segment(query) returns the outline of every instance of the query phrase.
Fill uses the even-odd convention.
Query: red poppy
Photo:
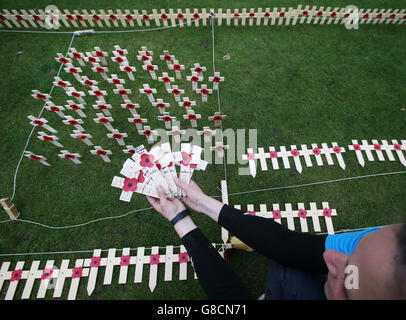
[[[141,159],[140,164],[142,167],[149,167],[149,168],[153,166],[154,162],[154,157],[153,155],[144,153],[144,154],[141,155]]]
[[[249,19],[250,17],[251,19],[255,17],[255,13],[250,13],[249,15]]]
[[[49,109],[51,109],[51,111],[58,112],[61,110],[57,107],[55,106],[53,106]]]
[[[45,268],[43,271],[42,276],[41,274],[41,279],[43,280],[51,278],[53,271],[53,269],[51,268]]]
[[[255,211],[247,211],[247,213],[249,213],[251,215],[256,215]]]
[[[69,61],[66,59],[62,57],[62,58],[59,59],[60,62],[64,64],[67,64]]]
[[[283,18],[285,15],[284,11],[283,13],[282,11],[279,16],[281,18]]]
[[[152,265],[159,264],[159,260],[160,256],[159,254],[151,254],[150,257],[150,264]]]
[[[82,274],[83,268],[81,267],[75,267],[74,269],[73,267],[72,274],[72,279],[79,278],[83,275]]]
[[[144,93],[148,94],[148,95],[152,94],[152,90],[148,89],[144,89]]]
[[[113,134],[113,138],[118,139],[122,139],[122,134]]]
[[[36,161],[38,162],[42,159],[39,157],[34,155],[30,155],[30,158],[35,160]]]
[[[139,183],[143,183],[145,181],[145,177],[144,176],[143,171],[140,171],[139,175],[137,179],[137,180]]]
[[[166,14],[162,14],[161,17],[161,19],[166,20],[167,20],[168,16]]]
[[[121,255],[120,266],[128,266],[130,263],[130,256],[128,255],[123,255],[122,257]]]
[[[363,19],[367,19],[369,16],[368,12],[367,15],[366,13],[363,17]]]
[[[270,17],[270,13],[269,12],[265,12],[264,17],[265,18],[269,18]]]
[[[101,20],[99,19],[101,18],[97,15],[93,15],[92,18],[97,21]]]
[[[75,110],[75,111],[80,109],[76,104],[73,104],[69,106],[74,110]]]
[[[128,14],[127,16],[126,14],[126,19],[130,21],[134,20],[133,19],[133,17],[132,16]]]
[[[85,135],[77,135],[76,137],[82,140],[83,140],[87,139],[87,136]]]
[[[169,83],[170,81],[171,80],[167,77],[163,77],[162,79],[164,83]]]
[[[71,96],[78,97],[76,98],[80,97],[80,94],[76,92],[72,92],[71,94],[73,95]]]
[[[127,66],[127,67],[124,68],[125,71],[129,73],[132,72],[132,68],[131,68]]]
[[[149,20],[149,16],[144,14],[143,16],[143,20],[148,21]]]
[[[177,64],[175,65],[173,65],[174,70],[178,71],[181,70],[181,66]]]
[[[177,15],[177,17],[180,21],[181,20],[185,17],[180,13]]]
[[[320,11],[317,13],[317,17],[319,17],[323,15],[323,13],[324,12]]]
[[[184,101],[183,104],[184,107],[190,107],[191,106],[191,102],[189,101]]]
[[[298,216],[301,218],[305,219],[307,216],[307,211],[303,209],[299,209],[298,212]]]
[[[22,273],[22,269],[17,269],[13,271],[11,275],[10,281],[19,281],[21,279]]]
[[[198,67],[194,69],[195,72],[200,73],[203,71],[202,68]]]
[[[193,16],[194,19],[199,19],[200,17],[198,13],[195,13]]]
[[[238,19],[239,18],[239,14],[237,13],[235,13],[233,17],[234,19]]]
[[[391,19],[394,19],[396,16],[396,14],[392,14],[388,17]]]
[[[378,144],[374,144],[374,149],[380,151],[381,149],[381,145]]]
[[[337,153],[341,153],[341,148],[337,146],[336,145],[333,149],[334,152]]]
[[[201,89],[200,92],[204,95],[206,95],[210,92],[206,89]]]
[[[165,55],[164,58],[165,61],[171,61],[172,60],[171,56],[167,55]]]
[[[126,107],[128,109],[134,109],[135,107],[135,105],[133,104],[127,104]]]
[[[318,148],[316,147],[312,150],[314,154],[319,155],[321,152],[322,151]]]
[[[149,136],[153,133],[149,130],[145,130],[143,133],[145,134],[143,135]]]
[[[57,85],[58,84],[60,86],[65,88],[67,85],[66,83],[62,81],[58,81]]]
[[[94,91],[94,94],[97,96],[103,96],[103,93],[101,91],[97,90],[98,91]]]
[[[102,257],[93,257],[91,258],[90,267],[94,267],[96,268],[100,266],[101,258]]]
[[[150,71],[154,71],[154,67],[151,65],[147,65],[147,70]]]
[[[307,16],[308,15],[308,11],[303,11],[302,14],[302,16]]]
[[[378,14],[376,17],[377,19],[381,19],[382,17],[382,13]]]
[[[330,16],[331,18],[335,18],[336,14],[336,12],[333,12]]]
[[[213,82],[219,83],[220,82],[220,78],[216,76],[213,78]]]
[[[188,166],[190,163],[192,159],[192,156],[191,155],[186,153],[187,152],[181,152],[182,156],[182,161],[180,163],[185,166]]]
[[[106,151],[102,150],[97,150],[97,152],[95,152],[99,155],[104,156],[106,155]]]
[[[189,261],[188,253],[186,252],[181,252],[181,254],[180,252],[178,256],[179,258],[179,263],[185,263]]]
[[[74,20],[74,17],[72,15],[69,14],[65,16],[69,19],[67,20],[71,20],[70,21]]]
[[[197,119],[196,115],[189,115],[188,119],[189,117],[189,120],[196,120]]]
[[[76,157],[74,155],[70,154],[65,154],[64,158],[65,157],[67,159],[73,159]]]
[[[394,147],[394,149],[397,150],[401,150],[401,145],[400,144],[396,144],[395,142]]]
[[[297,149],[293,149],[291,152],[291,154],[295,157],[299,155],[300,153]]]
[[[137,124],[141,124],[142,122],[142,120],[138,118],[136,118],[132,121]]]
[[[148,57],[144,55],[145,56],[142,56],[141,60],[145,62],[145,61],[149,61],[149,58]]]
[[[120,81],[119,79],[118,79],[113,79],[112,82],[117,85],[122,83]]]
[[[348,18],[349,17],[349,13],[347,13],[344,15],[344,19]]]
[[[92,87],[94,83],[91,81],[87,80],[86,79],[84,83],[89,86]]]
[[[69,120],[68,123],[73,126],[80,124],[77,122],[79,121],[74,120]]]
[[[358,144],[353,144],[354,150],[357,151],[361,150],[361,146]]]
[[[105,118],[101,118],[100,117],[99,122],[106,124],[109,122],[109,119]]]
[[[96,59],[92,57],[90,57],[88,58],[89,62],[94,63],[96,62]]]
[[[100,67],[97,67],[96,70],[98,73],[104,73],[104,69]]]
[[[55,140],[51,137],[47,136],[43,136],[44,140],[46,141],[50,141],[51,142]]]
[[[199,78],[195,76],[192,76],[191,79],[192,82],[198,82],[199,80]]]
[[[255,160],[255,154],[253,153],[248,153],[247,155],[247,159],[250,160]]]
[[[104,105],[98,105],[98,108],[101,110],[105,110],[108,108]]]
[[[177,89],[173,89],[175,90],[172,90],[172,93],[175,95],[179,95],[180,93],[181,92]]]
[[[273,219],[281,219],[281,214],[280,210],[274,210],[272,211],[273,217]]]
[[[44,125],[44,122],[43,122],[39,120],[34,120],[33,123],[40,126]]]
[[[110,15],[109,18],[114,21],[116,20],[116,16],[112,15]]]
[[[278,156],[278,155],[277,151],[270,151],[270,157],[273,158],[277,158]]]
[[[214,115],[213,120],[216,121],[222,120],[222,117],[220,116],[215,116]]]
[[[78,53],[74,52],[73,55],[75,58],[80,59],[81,57],[82,56]]]
[[[127,91],[125,90],[119,90],[119,94],[122,95],[127,95]]]
[[[115,59],[117,63],[122,63],[124,60],[120,57],[116,57]]]
[[[46,98],[46,96],[42,94],[37,94],[36,97],[40,99],[45,100]]]
[[[327,217],[331,217],[332,210],[328,208],[325,208],[323,211],[323,215]]]
[[[165,122],[170,122],[171,121],[171,117],[169,116],[164,116],[163,119]]]

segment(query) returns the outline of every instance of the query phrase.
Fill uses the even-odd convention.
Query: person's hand
[[[175,178],[175,183],[186,193],[186,197],[182,197],[182,201],[189,207],[193,210],[199,212],[203,212],[204,210],[203,205],[207,199],[208,197],[192,179],[189,184],[182,182],[179,178]]]
[[[171,200],[171,199],[166,198],[164,190],[161,186],[157,186],[157,191],[159,198],[159,199],[149,196],[146,197],[149,202],[155,209],[157,211],[162,215],[169,221],[170,221],[179,213],[184,210],[185,210],[185,207],[183,203],[178,199]]]

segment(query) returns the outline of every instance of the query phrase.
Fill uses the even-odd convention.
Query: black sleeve
[[[271,259],[283,265],[312,272],[327,273],[327,267],[323,259],[323,253],[325,250],[325,243],[326,235],[318,235],[296,232],[288,229],[273,220],[248,214],[224,204],[219,215],[218,223],[253,249]]]
[[[236,300],[243,299],[252,299],[254,298],[236,275],[222,258],[206,237],[204,235],[198,227],[182,237],[182,241],[189,255],[192,259],[193,265],[199,281],[202,287],[206,293],[209,299],[221,299],[225,300],[232,299]]]

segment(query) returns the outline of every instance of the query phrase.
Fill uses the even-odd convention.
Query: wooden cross
[[[31,120],[30,123],[31,125],[35,126],[39,126],[53,133],[55,133],[58,131],[54,129],[51,126],[47,125],[47,120],[43,118],[37,118],[32,115],[30,115],[26,117]]]
[[[212,151],[216,151],[219,158],[225,157],[224,156],[224,151],[225,149],[229,149],[229,145],[223,145],[223,142],[217,142],[216,141],[215,146],[210,147],[211,152]]]
[[[222,77],[220,76],[220,72],[215,72],[214,75],[215,76],[209,77],[209,81],[213,83],[213,90],[218,90],[219,82],[224,82],[224,77]]]
[[[114,47],[115,51],[112,52],[115,53],[115,52],[121,56],[125,56],[127,53],[128,55],[128,53],[127,49],[120,49],[122,48],[118,45],[115,45]]]
[[[68,81],[64,81],[59,77],[54,77],[53,85],[61,87],[65,90],[66,90],[66,88],[71,86],[71,83]]]
[[[149,71],[152,79],[155,80],[157,80],[157,77],[155,71],[159,69],[157,65],[152,65],[150,61],[148,61],[142,65],[143,70]]]
[[[146,46],[141,46],[141,51],[138,51],[140,52],[138,53],[143,52],[148,56],[152,56],[153,55],[153,51],[148,50]]]
[[[135,73],[136,69],[135,67],[132,67],[128,65],[120,65],[120,70],[123,71],[127,72],[127,74],[130,80],[135,81],[135,79],[133,73],[134,71]]]
[[[158,116],[158,120],[163,121],[164,121],[166,130],[167,129],[171,129],[171,123],[172,121],[176,121],[176,117],[171,117],[169,113],[170,112],[164,112],[162,116]]]
[[[67,64],[71,64],[72,62],[72,60],[71,59],[66,57],[61,53],[57,53],[57,57],[55,57],[55,60],[58,62],[62,63],[66,65]]]
[[[199,81],[203,81],[203,76],[202,76],[196,72],[192,72],[192,75],[186,77],[187,81],[191,81],[192,85],[192,90],[195,91],[196,91],[198,87],[198,83]]]
[[[220,127],[221,125],[221,121],[225,119],[228,116],[224,115],[221,115],[220,112],[215,112],[213,116],[209,116],[208,119],[209,120],[214,121],[214,123],[216,127]]]
[[[105,162],[109,162],[111,161],[109,157],[107,156],[112,154],[111,150],[105,150],[100,146],[96,146],[95,145],[94,150],[90,150],[90,154],[91,153],[94,155],[99,155]]]
[[[66,125],[72,125],[76,129],[81,131],[85,131],[83,127],[79,124],[83,124],[83,120],[79,119],[74,119],[74,118],[70,116],[66,116],[66,119],[61,121]]]
[[[68,64],[67,64],[65,69],[64,67],[65,72],[73,74],[77,81],[80,82],[82,81],[82,78],[79,73],[83,72],[81,68],[74,67],[72,64]]]
[[[106,116],[111,116],[111,114],[108,109],[110,109],[113,107],[109,104],[104,104],[100,101],[96,101],[96,105],[92,105],[92,106],[94,109],[98,109],[102,111]]]
[[[113,89],[113,91],[115,94],[119,94],[123,99],[124,102],[129,101],[131,101],[127,95],[132,93],[130,89],[126,89],[121,85],[117,85],[117,89]]]
[[[171,89],[166,91],[169,93],[172,93],[173,94],[176,101],[178,102],[182,101],[181,100],[180,94],[184,94],[184,90],[183,89],[179,89],[177,85],[173,85]]]
[[[86,116],[86,114],[81,110],[85,108],[83,105],[84,104],[76,104],[71,100],[67,100],[67,105],[64,106],[67,108],[69,108],[77,112],[80,117],[85,118]]]
[[[114,83],[116,86],[125,84],[125,80],[123,79],[119,79],[117,75],[115,74],[111,74],[111,78],[107,80],[110,83]]]
[[[93,144],[90,140],[91,137],[92,139],[92,135],[91,134],[87,134],[79,130],[75,130],[73,131],[74,133],[69,135],[74,139],[78,139],[82,141],[87,145],[89,146],[93,146]]]
[[[185,66],[184,65],[180,65],[178,60],[174,60],[173,63],[168,66],[170,70],[174,70],[176,78],[177,80],[181,79],[181,70],[184,70],[185,68]]]
[[[138,114],[133,114],[133,118],[128,118],[128,122],[132,122],[136,124],[136,128],[139,130],[142,130],[143,128],[143,123],[147,123],[147,119],[141,118],[142,117]]]
[[[52,103],[50,102],[46,102],[45,106],[44,106],[46,110],[48,110],[56,113],[59,117],[64,118],[65,118],[65,115],[62,111],[66,110],[61,106],[56,106]]]
[[[127,133],[121,133],[116,129],[114,129],[111,133],[107,134],[108,139],[109,138],[113,138],[116,139],[117,143],[122,146],[126,144],[125,143],[123,139],[124,138],[128,137]]]
[[[75,48],[71,48],[69,54],[68,52],[69,57],[74,58],[78,61],[81,66],[86,66],[86,65],[83,60],[83,54],[82,54],[78,52],[77,52]]]
[[[140,135],[145,135],[147,138],[148,143],[153,143],[155,139],[153,137],[158,135],[158,131],[154,130],[150,130],[152,129],[148,126],[144,126],[144,128],[138,131]]]
[[[35,99],[39,99],[44,101],[46,102],[50,102],[50,100],[48,100],[52,97],[50,95],[41,93],[37,90],[32,90],[32,92],[31,96],[35,98]]]
[[[129,110],[130,111],[132,115],[137,115],[137,113],[136,108],[140,108],[139,104],[135,103],[132,103],[132,102],[128,100],[129,101],[123,101],[126,103],[122,104],[121,103],[121,107]]]
[[[100,74],[102,78],[106,81],[108,81],[108,76],[107,78],[106,72],[107,72],[110,70],[106,67],[101,67],[101,66],[97,64],[93,64],[95,65],[90,69],[94,72],[96,72]]]
[[[52,166],[46,161],[47,159],[47,158],[41,155],[37,155],[29,151],[24,151],[24,156],[26,156],[26,157],[34,160],[43,164],[47,166]]]
[[[161,114],[164,114],[162,113],[166,112],[166,107],[170,107],[170,104],[169,103],[165,103],[164,104],[163,99],[158,99],[154,102],[152,102],[152,104],[154,107],[158,107]]]
[[[153,59],[152,56],[151,56],[144,51],[138,51],[137,60],[142,61],[144,63],[148,62],[152,62]]]
[[[96,56],[95,56],[90,52],[86,52],[85,55],[84,59],[85,61],[90,63],[93,64],[93,65],[97,63],[97,64],[101,62],[101,60]]]
[[[173,77],[169,77],[168,74],[169,73],[163,72],[161,77],[158,77],[158,81],[162,82],[164,83],[167,90],[169,90],[171,87],[171,82],[173,82],[175,81]]]
[[[186,119],[190,120],[192,128],[193,127],[197,127],[197,122],[196,120],[201,118],[201,114],[195,114],[194,110],[187,110],[187,115],[183,115],[183,118]]]
[[[69,159],[76,164],[81,164],[82,162],[77,158],[79,158],[82,156],[78,153],[71,153],[67,150],[61,150],[61,152],[58,156],[63,159],[63,158],[68,159]]]
[[[195,63],[193,68],[189,69],[192,71],[192,75],[194,71],[195,72],[203,77],[203,74],[202,73],[206,71],[206,67],[201,67],[199,63]]]
[[[133,145],[126,145],[126,149],[123,149],[122,151],[127,154],[133,154],[135,153],[135,149]]]
[[[198,132],[199,135],[203,135],[204,136],[204,140],[205,142],[209,142],[211,141],[211,137],[216,134],[216,130],[212,130],[208,127],[203,127],[203,130]]]
[[[181,139],[181,134],[185,134],[185,130],[181,130],[180,131],[179,126],[172,125],[172,129],[171,131],[167,131],[167,136],[172,135],[172,136],[176,143],[180,143]]]
[[[100,83],[99,82],[94,80],[90,80],[87,76],[82,76],[82,80],[79,82],[83,85],[86,85],[90,87],[96,86]]]
[[[81,103],[85,105],[86,103],[82,97],[85,96],[85,93],[81,91],[75,91],[77,90],[73,87],[70,87],[65,91],[68,96],[72,96],[76,98]]]
[[[103,66],[107,66],[107,62],[105,58],[106,56],[107,58],[108,54],[107,52],[103,52],[99,47],[94,47],[95,51],[90,52],[93,54],[93,55],[98,57],[101,61]]]
[[[158,92],[157,91],[155,88],[151,88],[150,89],[149,84],[143,84],[143,88],[138,90],[140,91],[138,92],[146,94],[151,104],[156,101],[155,100],[153,94],[154,93]]]
[[[171,66],[172,62],[175,58],[175,56],[174,55],[170,55],[168,50],[164,50],[163,53],[163,55],[160,55],[160,59],[166,62],[169,69],[170,69],[170,64]]]
[[[106,117],[101,113],[96,113],[97,118],[95,118],[93,119],[95,123],[102,123],[108,130],[113,131],[114,129],[110,123],[114,121],[112,117]]]
[[[38,132],[39,136],[38,134],[37,138],[43,141],[48,141],[58,147],[63,147],[63,145],[58,142],[59,138],[55,136],[51,135],[47,135],[46,133],[41,131],[42,132]]]
[[[207,89],[207,85],[206,84],[202,84],[201,88],[197,90],[199,91],[196,91],[202,95],[202,102],[207,102],[207,96],[208,94],[212,94],[213,90],[211,89]]]
[[[180,107],[190,108],[196,105],[196,102],[194,101],[190,101],[188,97],[182,97],[182,101],[179,101],[178,103]]]
[[[126,56],[122,56],[116,52],[114,50],[113,52],[114,56],[110,58],[113,62],[117,62],[120,66],[123,65],[127,65],[129,64],[128,60]]]

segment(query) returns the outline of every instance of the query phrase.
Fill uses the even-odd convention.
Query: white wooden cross
[[[81,66],[86,66],[85,62],[83,60],[83,54],[77,52],[75,48],[71,47],[69,54],[68,52],[69,57],[74,58],[78,61]]]
[[[97,64],[93,64],[95,65],[90,69],[94,72],[96,72],[100,74],[102,78],[106,81],[108,81],[108,77],[106,73],[107,72],[110,70],[106,67],[101,67],[101,66]]]
[[[104,104],[106,104],[106,102],[104,98],[107,94],[107,92],[105,91],[100,90],[97,86],[95,86],[91,88],[93,90],[88,91],[90,95],[95,96],[96,96],[98,100],[96,101],[100,101]]]
[[[123,101],[126,103],[122,104],[121,103],[121,107],[127,109],[131,112],[132,115],[136,115],[138,114],[136,110],[136,108],[140,108],[139,104],[135,103],[132,103],[132,102],[128,100],[129,101]]]
[[[71,125],[76,129],[81,131],[85,131],[83,127],[79,124],[83,124],[83,120],[79,119],[74,119],[74,118],[70,116],[66,116],[65,118],[67,119],[61,121],[66,125]]]
[[[123,65],[127,65],[129,64],[128,60],[126,56],[122,56],[116,52],[114,51],[113,50],[113,55],[115,56],[111,57],[111,59],[113,62],[117,62],[120,66]]]
[[[142,130],[143,128],[143,123],[147,123],[147,119],[141,118],[142,117],[138,114],[133,114],[133,118],[128,118],[128,122],[132,122],[136,124],[136,128],[139,130]]]
[[[153,143],[155,139],[155,138],[153,137],[158,135],[158,131],[156,130],[150,130],[152,129],[148,126],[144,126],[144,128],[138,131],[140,135],[145,135],[147,138],[148,143]]]
[[[149,84],[143,84],[143,88],[138,90],[140,91],[138,92],[146,94],[151,104],[156,101],[155,100],[153,94],[154,94],[158,91],[154,88],[150,88]]]
[[[143,70],[149,71],[152,79],[155,80],[157,80],[156,72],[155,71],[159,69],[157,65],[152,65],[150,61],[148,61],[142,65]]]
[[[198,87],[198,83],[201,81],[203,81],[203,76],[202,76],[196,72],[192,72],[192,75],[186,77],[187,81],[191,81],[192,85],[192,90],[195,91],[196,91]]]
[[[153,59],[152,56],[151,56],[144,51],[138,51],[137,59],[140,61],[142,61],[144,63],[148,62],[152,62]]]
[[[118,45],[115,45],[114,47],[115,51],[112,52],[115,53],[119,54],[119,55],[124,57],[127,53],[128,55],[128,53],[127,49],[120,49],[122,48]]]
[[[210,147],[211,152],[212,151],[216,151],[219,158],[223,158],[224,156],[224,151],[225,149],[229,149],[229,145],[224,145],[223,142],[220,141],[215,143],[215,146]]]
[[[211,141],[211,137],[216,134],[216,130],[212,130],[208,127],[203,127],[203,130],[198,132],[199,135],[203,135],[204,136],[204,140],[205,142],[209,142]]]
[[[69,159],[76,164],[81,164],[82,162],[77,158],[79,158],[82,156],[78,153],[71,153],[67,150],[61,150],[61,153],[57,155],[61,158]]]
[[[141,51],[138,51],[139,55],[142,52],[146,54],[146,55],[151,57],[151,59],[153,55],[153,51],[148,50],[146,46],[141,46]]]
[[[107,134],[107,137],[110,138],[114,138],[117,142],[119,145],[124,146],[125,144],[124,140],[122,139],[128,137],[127,133],[121,133],[116,129],[115,128],[112,132]]]
[[[61,87],[65,90],[66,90],[66,88],[71,86],[71,83],[69,81],[65,81],[63,80],[59,77],[54,77],[53,85]]]
[[[117,75],[115,74],[111,74],[111,78],[107,80],[110,83],[114,83],[116,86],[125,84],[125,80],[123,79],[119,79]]]
[[[168,103],[163,102],[163,99],[158,99],[154,102],[152,102],[152,104],[154,107],[158,107],[161,114],[165,114],[163,113],[166,112],[166,107],[170,107],[170,104]]]
[[[126,89],[121,85],[117,85],[117,89],[113,89],[114,94],[119,94],[122,98],[124,102],[129,101],[131,101],[129,97],[127,95],[132,93],[130,89]]]
[[[170,71],[171,70],[174,70],[176,79],[181,79],[181,70],[184,70],[185,68],[185,66],[184,65],[180,65],[178,60],[174,60],[172,65],[171,63],[169,66]]]
[[[171,82],[173,82],[175,81],[173,77],[169,77],[168,74],[169,73],[163,72],[161,77],[158,77],[158,81],[162,82],[164,83],[167,90],[170,90],[171,88]]]
[[[102,123],[108,130],[113,131],[114,129],[110,123],[110,122],[114,121],[112,117],[106,117],[101,113],[96,113],[97,118],[95,118],[93,119],[95,123]]]
[[[190,69],[193,75],[193,71],[194,72],[202,76],[203,79],[203,72],[207,71],[206,70],[206,67],[201,67],[199,63],[195,63],[193,68]]]
[[[170,112],[164,112],[163,115],[159,116],[158,115],[158,120],[163,121],[164,121],[166,130],[167,129],[171,129],[171,123],[172,121],[176,121],[176,117],[171,117],[169,113]]]
[[[96,101],[96,104],[91,106],[95,109],[101,110],[106,116],[111,116],[111,114],[109,110],[107,109],[112,109],[112,106],[109,104],[104,104],[100,101]]]
[[[103,52],[99,47],[94,47],[95,51],[90,52],[93,54],[93,55],[98,57],[101,61],[103,66],[107,66],[107,62],[105,58],[106,56],[107,58],[108,54],[107,52]]]
[[[167,131],[167,136],[172,135],[172,136],[176,143],[180,143],[181,139],[181,134],[185,134],[185,130],[181,130],[180,131],[179,126],[172,125],[172,129],[171,131]]]
[[[122,151],[127,154],[133,154],[135,153],[135,149],[133,145],[126,145],[126,149],[123,149]]]
[[[50,102],[46,102],[45,106],[44,106],[46,110],[48,110],[56,113],[59,117],[64,118],[65,118],[65,114],[62,111],[66,110],[61,106],[56,106],[52,103]]]
[[[182,101],[179,101],[178,103],[180,107],[190,108],[196,105],[196,102],[195,101],[191,101],[190,102],[189,97],[182,97]]]
[[[85,105],[86,103],[82,97],[85,96],[85,93],[81,91],[75,91],[77,90],[73,87],[70,87],[65,91],[68,96],[72,96],[76,98],[81,103]]]
[[[222,77],[220,76],[220,72],[215,72],[214,75],[215,76],[209,77],[209,81],[213,83],[213,90],[218,90],[219,86],[219,82],[224,82],[224,77]]]
[[[182,118],[190,120],[192,128],[193,127],[197,127],[197,122],[196,120],[201,118],[201,114],[195,114],[194,110],[187,110],[187,114],[182,116],[184,117]]]
[[[208,94],[212,94],[213,90],[211,89],[207,89],[207,85],[206,84],[202,84],[201,88],[199,89],[197,89],[197,93],[201,94],[202,96],[202,102],[207,102],[207,96]]]
[[[35,98],[35,99],[39,99],[44,101],[46,102],[50,102],[50,100],[48,100],[52,97],[48,94],[45,94],[41,93],[37,90],[32,90],[32,92],[31,96]]]
[[[71,59],[66,57],[61,53],[57,53],[57,57],[55,57],[55,60],[58,62],[60,62],[66,65],[67,64],[71,64],[72,62],[72,60]]]
[[[160,58],[161,60],[166,62],[169,69],[172,62],[175,58],[175,56],[174,55],[170,55],[168,50],[164,50],[163,53],[163,55],[160,55]]]
[[[43,141],[48,141],[58,147],[63,147],[63,145],[58,142],[59,138],[53,135],[48,135],[44,132],[42,131],[37,133],[40,134],[36,137],[39,139]]]
[[[47,158],[41,155],[37,155],[29,151],[24,151],[24,156],[26,156],[26,157],[34,160],[43,164],[47,166],[52,166],[46,161],[47,159]]]
[[[95,56],[90,52],[86,52],[85,55],[84,59],[85,61],[90,63],[94,65],[94,64],[98,64],[102,61],[96,56]]]
[[[90,154],[91,153],[94,155],[98,155],[106,162],[111,162],[110,158],[107,156],[112,154],[111,150],[105,150],[100,146],[96,146],[95,145],[94,150],[90,150]]]
[[[177,85],[173,85],[171,89],[166,91],[169,93],[171,93],[173,94],[176,101],[179,102],[181,101],[181,96],[179,95],[184,94],[184,90],[183,89],[179,89]]]
[[[132,67],[128,65],[122,64],[124,65],[120,65],[120,70],[123,71],[127,72],[127,74],[130,80],[135,81],[135,79],[133,73],[134,71],[135,73],[136,69],[135,67]]]
[[[220,127],[221,125],[221,121],[225,119],[228,116],[224,115],[221,115],[220,112],[215,112],[213,116],[209,116],[208,119],[209,120],[214,121],[214,125],[217,127]]]
[[[79,130],[75,130],[73,131],[74,133],[69,135],[74,139],[78,139],[82,141],[87,145],[89,146],[93,146],[93,142],[89,139],[93,137],[92,136],[91,134],[87,134]]]
[[[75,104],[74,101],[70,100],[67,100],[68,105],[65,105],[66,108],[71,109],[77,112],[80,117],[85,118],[86,116],[86,114],[81,110],[85,108],[83,105],[84,104]]]
[[[48,121],[46,119],[42,118],[37,118],[32,115],[27,116],[27,117],[30,121],[31,119],[30,124],[34,126],[39,126],[53,133],[55,133],[58,131],[48,125],[47,124]]]
[[[79,82],[83,85],[86,85],[90,87],[96,86],[100,83],[99,82],[94,80],[90,80],[87,76],[82,76],[82,81]]]

